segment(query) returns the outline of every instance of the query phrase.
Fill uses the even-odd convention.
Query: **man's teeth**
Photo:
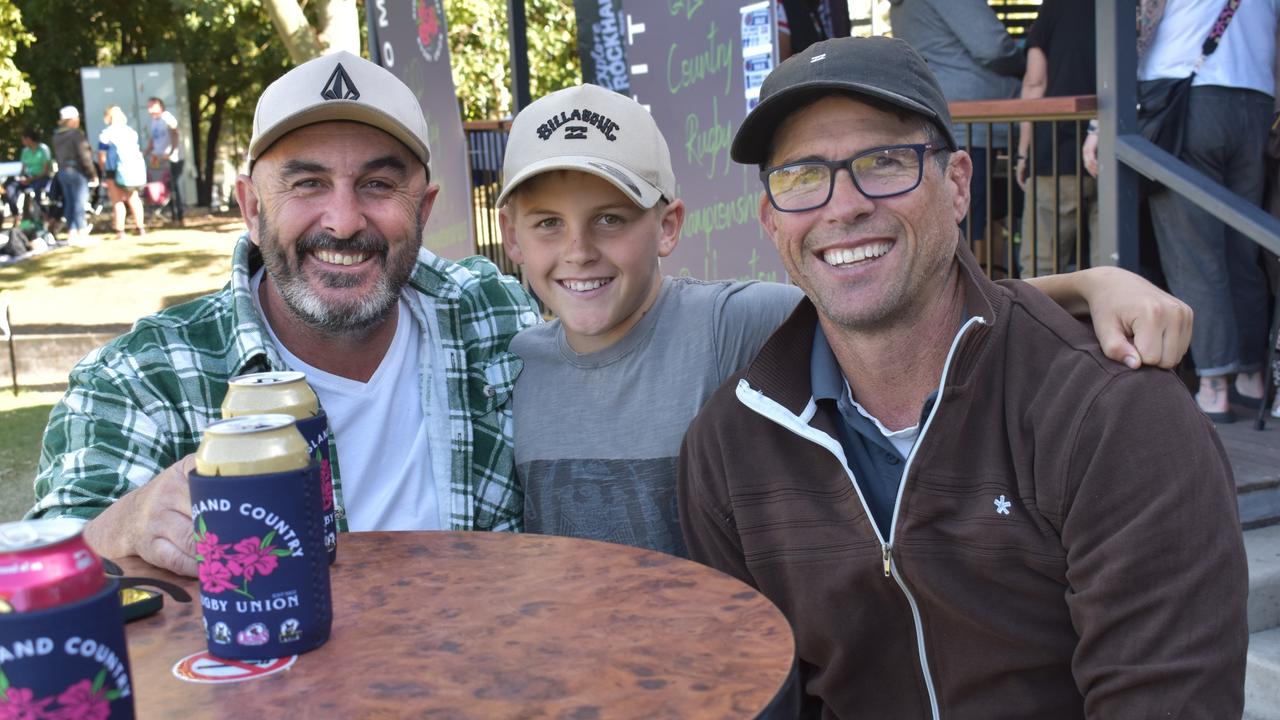
[[[319,250],[314,253],[317,258],[323,262],[330,264],[341,265],[351,265],[361,263],[370,256],[366,253],[342,253],[324,250]]]
[[[563,286],[572,291],[577,292],[585,292],[597,289],[609,283],[610,279],[596,279],[592,280],[565,280],[561,281]]]
[[[823,254],[823,260],[828,264],[834,266],[848,265],[865,260],[879,257],[887,253],[893,247],[891,242],[876,242],[852,248],[844,248],[827,250]]]

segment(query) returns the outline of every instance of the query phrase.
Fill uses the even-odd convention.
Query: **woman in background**
[[[137,133],[128,124],[127,118],[119,106],[110,106],[103,115],[106,126],[99,136],[99,160],[104,169],[108,192],[114,211],[114,227],[118,239],[125,238],[126,206],[131,213],[139,236],[146,234],[142,201],[138,191],[146,184],[146,165],[139,145]]]

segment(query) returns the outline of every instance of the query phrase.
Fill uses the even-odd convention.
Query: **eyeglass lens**
[[[867,197],[883,197],[902,193],[913,189],[920,179],[921,152],[915,147],[878,149],[858,156],[848,162],[856,185]],[[808,162],[788,165],[771,171],[767,179],[769,192],[775,204],[782,210],[801,210],[819,207],[828,201],[833,187],[833,169],[828,163]]]

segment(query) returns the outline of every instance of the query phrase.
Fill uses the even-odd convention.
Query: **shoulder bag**
[[[1177,156],[1183,148],[1186,117],[1191,86],[1196,74],[1205,61],[1216,49],[1241,0],[1227,0],[1202,46],[1202,52],[1190,76],[1183,78],[1165,78],[1138,82],[1138,121],[1141,134],[1156,145]]]

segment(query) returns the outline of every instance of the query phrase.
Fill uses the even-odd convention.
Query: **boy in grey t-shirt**
[[[537,295],[558,319],[520,332],[509,346],[525,363],[514,390],[515,464],[525,495],[525,531],[619,542],[684,556],[675,501],[675,461],[687,426],[712,391],[750,360],[803,295],[794,286],[756,282],[710,282],[661,276],[659,259],[670,254],[679,240],[686,207],[677,197],[667,144],[647,110],[629,98],[591,84],[554,92],[525,107],[511,127],[504,167],[507,182],[498,200],[504,246]],[[1036,279],[1038,286],[1066,308],[1081,311],[1091,303],[1107,355],[1130,364],[1174,364],[1185,350],[1188,319],[1179,310],[1148,326],[1150,308],[1184,307],[1132,274],[1112,269]],[[1131,345],[1123,336],[1137,324],[1138,336]]]

